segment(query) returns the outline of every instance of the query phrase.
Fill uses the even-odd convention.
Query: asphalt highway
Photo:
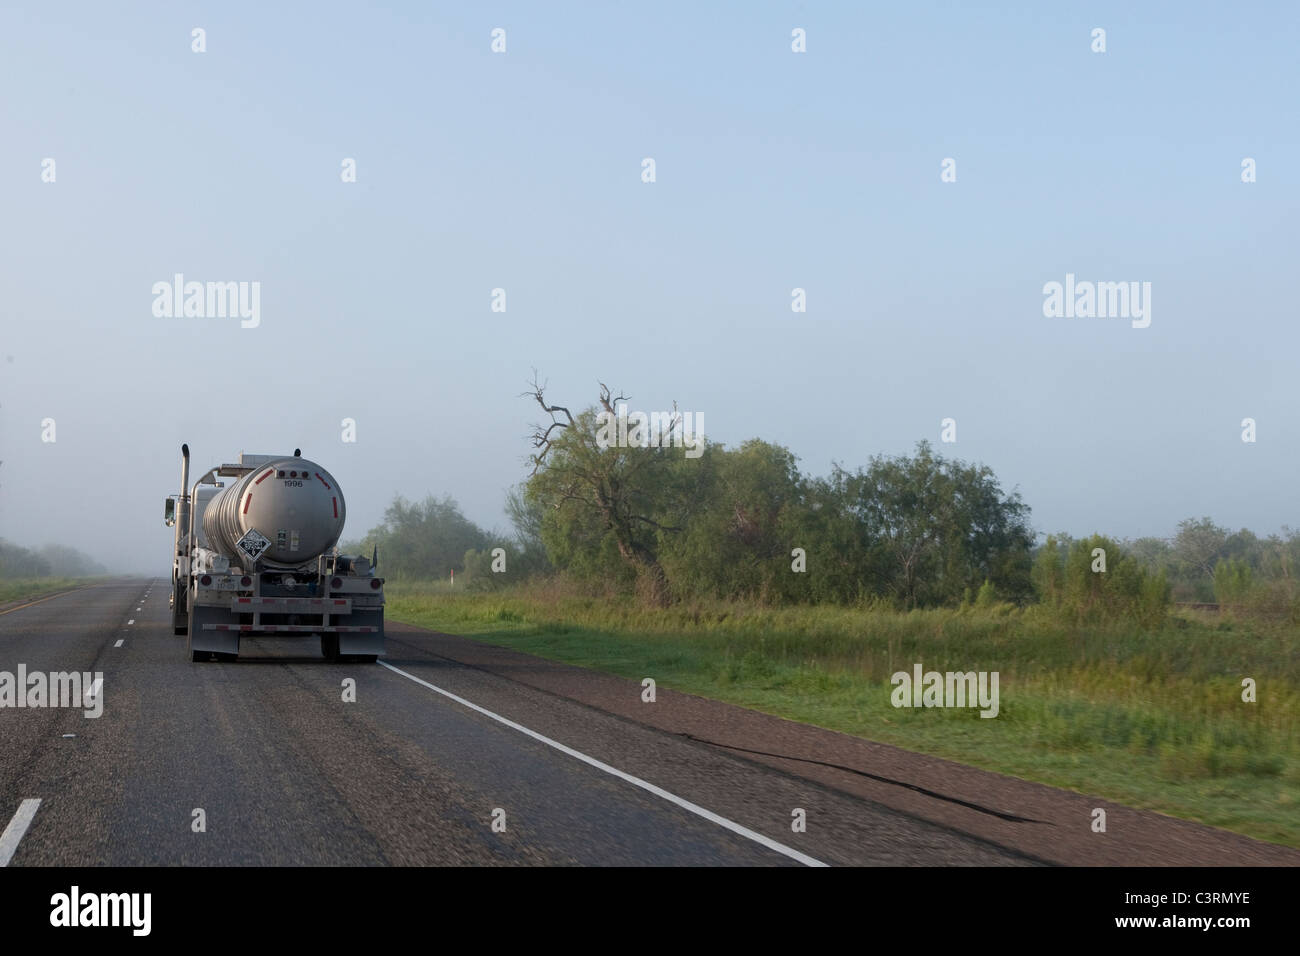
[[[193,663],[169,625],[167,580],[122,579],[0,610],[0,673],[85,672],[94,695],[66,707],[0,707],[0,865],[104,865],[1034,865],[1073,861],[1049,849],[1070,843],[1052,829],[1050,789],[1008,790],[987,808],[978,804],[979,778],[940,798],[916,783],[900,786],[897,772],[853,777],[826,765],[767,758],[749,743],[768,741],[782,752],[820,747],[798,724],[770,734],[752,721],[775,719],[681,695],[645,705],[638,685],[416,629],[393,627],[381,664],[330,664],[321,659],[315,640],[245,640],[238,663]],[[1235,860],[1292,863],[1299,854],[1224,834]],[[817,730],[828,754],[840,736]],[[703,739],[730,729],[730,743]],[[917,764],[917,780],[940,762]]]

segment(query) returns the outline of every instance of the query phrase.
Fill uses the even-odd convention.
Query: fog
[[[679,3],[638,7],[497,5],[493,11],[311,9],[9,4],[0,13],[0,205],[0,462],[0,537],[28,547],[56,542],[81,549],[114,571],[167,573],[171,554],[162,501],[179,490],[181,443],[189,442],[195,475],[240,453],[303,453],[336,475],[348,500],[347,539],[377,524],[393,495],[451,494],[478,525],[504,527],[503,494],[528,474],[529,432],[540,411],[522,396],[536,367],[552,400],[576,409],[594,403],[600,381],[631,396],[631,408],[702,413],[710,439],[732,444],[754,436],[789,446],[815,474],[932,440],[941,454],[986,463],[1031,506],[1037,530],[1163,536],[1192,514],[1265,534],[1297,522],[1291,484],[1300,464],[1294,396],[1294,81],[1293,30],[1247,31],[1190,13],[1177,35],[1118,4],[1098,4],[1086,21],[919,5],[888,11],[756,5],[742,17]],[[1077,281],[1150,283],[1148,326],[1118,318],[1046,316],[1044,285]],[[186,282],[259,283],[256,316],[168,316],[155,288],[180,274]],[[1110,51],[1089,51],[1092,20],[1110,25]],[[1086,100],[1112,103],[1102,116],[1061,106]],[[791,27],[807,29],[808,52],[791,53]],[[507,29],[507,53],[492,53],[490,30]],[[1241,181],[1245,157],[1258,161],[1258,182]],[[806,290],[806,312],[792,311],[793,289]],[[956,181],[942,181],[943,159],[955,158]],[[205,51],[192,51],[194,27],[205,30]]]

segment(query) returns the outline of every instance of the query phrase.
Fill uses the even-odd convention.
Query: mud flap
[[[374,611],[356,611],[346,618],[348,626],[365,626],[378,628],[376,633],[343,632],[337,635],[339,642],[339,653],[346,656],[357,655],[377,655],[382,656],[386,653],[384,647],[385,639],[383,629],[383,613],[381,609]]]
[[[229,624],[233,621],[231,613],[225,609],[197,606],[191,608],[189,616],[189,627],[188,648],[192,654],[196,652],[204,653],[209,652],[234,656],[239,653],[240,632],[236,630],[203,630],[203,624]]]

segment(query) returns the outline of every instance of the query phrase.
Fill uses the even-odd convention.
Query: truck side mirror
[[[165,516],[164,514],[165,525],[169,527],[174,526],[175,522],[175,501],[172,497],[168,497],[165,502]]]

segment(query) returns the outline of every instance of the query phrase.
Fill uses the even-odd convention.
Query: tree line
[[[48,544],[39,549],[30,549],[0,538],[0,578],[85,577],[105,574],[106,570],[103,565],[78,550],[64,545]]]
[[[703,454],[687,457],[680,446],[662,441],[610,445],[607,427],[611,415],[625,414],[624,397],[601,385],[597,403],[577,413],[550,401],[536,381],[530,395],[550,418],[533,431],[532,474],[506,498],[513,532],[485,531],[466,518],[452,499],[394,500],[381,524],[349,546],[367,554],[377,544],[382,574],[401,579],[447,579],[452,570],[471,589],[495,588],[537,574],[561,573],[598,588],[633,593],[656,605],[697,598],[748,599],[769,603],[882,603],[902,609],[969,604],[1042,602],[1081,618],[1118,617],[1155,620],[1172,601],[1242,602],[1268,591],[1284,602],[1295,600],[1294,573],[1300,570],[1300,533],[1261,538],[1246,530],[1231,532],[1206,518],[1185,520],[1170,538],[1119,539],[1055,534],[1039,542],[1019,492],[1005,490],[989,467],[944,457],[922,440],[911,455],[876,455],[854,470],[836,463],[827,476],[804,474],[791,450],[756,438],[733,448],[705,440]]]

